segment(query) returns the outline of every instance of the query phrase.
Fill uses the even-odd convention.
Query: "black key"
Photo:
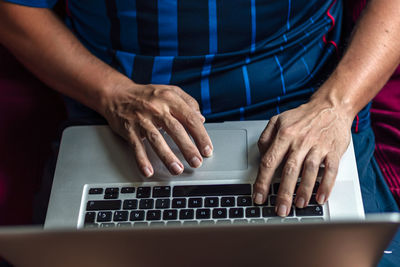
[[[222,197],[221,200],[221,207],[231,207],[235,206],[235,198],[233,197]]]
[[[95,222],[95,218],[96,214],[95,212],[86,212],[85,217],[85,224],[89,223],[93,223]]]
[[[243,208],[232,208],[230,209],[229,210],[229,217],[232,218],[243,218],[244,215]]]
[[[121,189],[121,193],[125,194],[130,193],[134,193],[135,191],[135,187],[124,187]]]
[[[210,217],[210,209],[197,209],[196,212],[196,219],[209,219]]]
[[[188,202],[188,206],[189,208],[198,207],[202,207],[202,198],[189,198]]]
[[[123,208],[124,210],[128,210],[137,209],[138,201],[137,199],[126,199],[128,200],[124,200],[123,204]]]
[[[311,205],[318,205],[318,203],[316,199],[316,195],[314,194],[313,193],[308,204]]]
[[[243,197],[238,197],[237,200],[237,205],[240,206],[252,206],[252,200],[251,196],[241,196]]]
[[[280,183],[275,183],[272,185],[273,189],[273,193],[276,194],[278,193]]]
[[[154,205],[154,200],[152,199],[141,199],[139,205],[139,209],[152,209]]]
[[[176,220],[177,218],[177,210],[164,210],[163,215],[163,220]]]
[[[218,197],[207,197],[206,199],[205,197],[205,202],[204,206],[207,207],[218,207],[219,201]]]
[[[313,189],[313,193],[317,193],[320,183],[317,181],[316,182]]]
[[[183,220],[189,219],[193,219],[194,217],[194,210],[192,209],[182,209],[181,211],[180,209],[179,219],[185,219]]]
[[[215,219],[226,218],[227,216],[227,209],[223,208],[216,208],[218,209],[213,209],[213,218]]]
[[[106,194],[104,195],[104,199],[118,199],[119,195],[118,193],[113,193],[115,194]]]
[[[103,188],[90,188],[88,193],[91,194],[102,194],[103,192]]]
[[[275,217],[278,215],[275,212],[275,208],[273,207],[263,207],[262,210],[262,216],[265,217]]]
[[[270,205],[273,206],[277,205],[276,204],[277,195],[276,197],[276,195],[272,195],[274,196],[269,196]]]
[[[87,211],[104,210],[119,210],[121,207],[121,200],[100,200],[96,201],[88,201],[86,209]]]
[[[119,192],[119,188],[106,188],[105,190],[105,194],[118,194]]]
[[[113,220],[116,221],[127,221],[128,219],[128,211],[115,211],[114,214]]]
[[[159,209],[165,209],[170,208],[170,199],[157,199],[156,202],[156,208]]]
[[[321,216],[323,215],[323,211],[322,206],[318,205],[316,206],[308,206],[302,209],[296,208],[296,215],[299,216]]]
[[[253,207],[251,208],[246,208],[246,217],[251,218],[260,217],[260,208],[258,207]]]
[[[138,186],[137,191],[136,197],[139,198],[148,198],[150,197],[151,189],[150,187],[139,187]]]
[[[97,217],[97,222],[107,222],[111,221],[112,213],[109,211],[105,212],[98,212]]]
[[[184,186],[174,186],[173,191],[173,197],[182,197],[203,196],[217,196],[240,195],[251,195],[251,184],[226,184],[224,185],[206,185]]]
[[[287,217],[291,217],[294,216],[294,207],[291,207],[291,209],[288,215],[287,216]]]
[[[172,200],[172,208],[186,208],[186,199],[182,198],[176,198]]]
[[[114,228],[115,226],[115,224],[113,223],[101,223],[100,226],[102,228]]]
[[[161,211],[159,210],[151,210],[147,211],[146,221],[147,220],[151,221],[156,220],[161,220]]]
[[[130,220],[133,221],[143,221],[144,219],[144,212],[143,210],[139,210],[137,211],[131,211],[130,216]]]
[[[166,197],[170,197],[171,193],[171,187],[169,186],[157,186],[153,187],[153,198]]]

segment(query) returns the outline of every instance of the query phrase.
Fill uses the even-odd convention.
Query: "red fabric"
[[[400,104],[400,68],[398,68],[395,75],[391,79],[381,91],[374,99],[371,111],[372,125],[376,138],[376,143],[375,156],[385,178],[398,204],[400,205]]]
[[[372,103],[371,112],[371,123],[375,134],[376,140],[375,156],[387,183],[394,197],[400,206],[400,120],[400,66],[399,66],[392,77],[375,98]],[[346,2],[347,6],[351,12],[354,23],[359,17],[366,4],[367,0],[352,0]]]
[[[50,143],[55,137],[58,131],[58,124],[65,116],[63,103],[57,94],[45,86],[24,69],[22,65],[4,49],[0,46],[0,225],[13,224],[26,224],[32,221],[32,212],[33,196],[40,186],[40,180],[42,175],[44,164],[50,152]]]

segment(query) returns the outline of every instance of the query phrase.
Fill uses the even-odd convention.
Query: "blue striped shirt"
[[[145,0],[68,0],[67,5],[67,24],[86,47],[98,57],[138,83],[143,84],[171,84],[179,86],[198,101],[206,118],[210,121],[256,119],[267,119],[276,114],[304,103],[325,79],[336,63],[342,23],[342,0]],[[52,7],[57,0],[6,0],[16,3],[40,7]],[[368,117],[367,113],[358,118],[359,122]]]

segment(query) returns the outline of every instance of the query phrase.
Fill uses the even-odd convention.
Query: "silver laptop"
[[[156,174],[150,179],[142,176],[136,165],[133,153],[127,143],[113,133],[108,126],[79,126],[67,128],[63,134],[44,228],[66,227],[71,228],[92,228],[164,226],[230,224],[303,222],[348,219],[364,219],[364,213],[353,146],[351,142],[341,161],[335,185],[329,200],[325,205],[320,206],[312,199],[309,206],[303,209],[292,208],[291,214],[286,218],[277,217],[274,211],[274,207],[280,175],[278,171],[271,187],[271,193],[264,205],[254,206],[251,199],[252,187],[257,171],[259,159],[257,144],[258,139],[268,121],[247,121],[205,124],[214,146],[213,157],[204,159],[202,167],[193,170],[186,163],[184,174],[172,177],[148,145],[147,150]],[[166,140],[184,164],[185,162],[182,155],[169,137],[165,135]]]
[[[67,230],[55,229],[42,230],[21,228],[9,229],[0,229],[0,255],[16,266],[24,267],[83,266],[109,267],[138,266],[154,267],[159,266],[189,266],[193,267],[214,266],[222,267],[243,266],[282,266],[367,267],[376,266],[383,253],[391,254],[385,250],[400,224],[400,214],[380,214],[373,218],[362,220],[340,221],[320,223],[260,224],[234,225],[212,225],[200,227],[196,226],[128,228]]]

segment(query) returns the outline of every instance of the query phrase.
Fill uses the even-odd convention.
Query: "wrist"
[[[310,100],[311,103],[328,107],[340,111],[341,115],[348,117],[352,121],[355,117],[364,104],[356,103],[357,95],[354,94],[354,90],[355,91],[350,82],[343,78],[339,79],[337,73],[333,73],[329,79],[313,94]]]
[[[132,88],[132,86],[137,85],[133,81],[126,77],[122,75],[117,75],[120,76],[113,79],[108,79],[103,85],[99,91],[98,96],[98,100],[95,104],[94,109],[100,114],[104,117],[106,117],[106,114],[110,112],[113,108],[115,101],[115,99],[119,97],[122,93],[126,92],[128,88]]]

